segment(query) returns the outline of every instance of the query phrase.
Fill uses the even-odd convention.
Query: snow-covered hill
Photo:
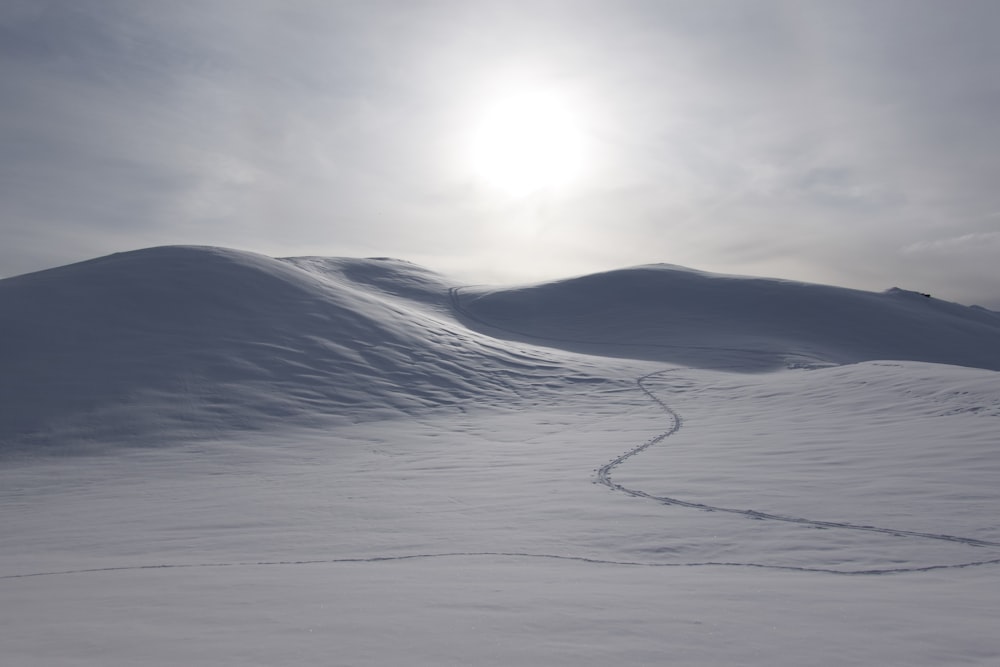
[[[655,265],[626,269],[515,289],[463,288],[455,300],[470,323],[490,324],[488,331],[501,336],[545,341],[568,349],[698,366],[754,370],[800,364],[847,363],[878,359],[917,360],[1000,370],[1000,314],[980,308],[963,306],[896,288],[880,293],[789,281],[713,274],[667,265]]]
[[[790,667],[1000,665],[1000,643],[994,631],[1000,594],[1000,503],[998,314],[898,290],[880,294],[782,281],[719,276],[673,267],[642,267],[522,288],[470,288],[401,260],[310,257],[281,259],[219,248],[167,247],[124,253],[0,282],[0,664],[103,667],[197,665],[633,665]]]
[[[278,423],[354,422],[446,406],[517,401],[527,387],[555,386],[585,377],[537,346],[544,345],[597,355],[673,362],[689,366],[757,370],[881,359],[916,360],[1000,369],[1000,315],[897,290],[881,294],[817,285],[715,275],[667,266],[640,267],[518,289],[461,289],[445,278],[410,263],[388,259],[291,258],[282,260],[234,250],[179,246],[133,251],[0,281],[0,442],[29,436],[46,441],[83,427],[95,438],[148,437],[158,430],[259,428]],[[536,346],[514,345],[491,337],[517,338]]]
[[[542,354],[526,355],[454,323],[447,309],[447,284],[439,277],[412,264],[386,259],[363,260],[306,258],[279,260],[247,252],[205,247],[162,247],[124,253],[0,281],[0,401],[6,407],[0,417],[0,442],[29,434],[58,439],[63,431],[84,428],[94,437],[150,436],[158,429],[252,428],[286,422],[359,421],[481,400],[508,401],[517,399],[516,386],[554,375],[554,364]]]

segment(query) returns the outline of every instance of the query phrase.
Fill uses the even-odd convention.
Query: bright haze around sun
[[[549,91],[524,89],[507,94],[487,106],[471,133],[469,144],[470,162],[476,174],[486,184],[514,196],[526,196],[540,191],[555,190],[571,186],[581,170],[584,158],[584,137],[578,112],[568,101]]]
[[[524,282],[660,262],[717,272],[778,277],[876,290],[897,286],[1000,309],[1000,130],[1000,42],[994,34],[1000,15],[997,2],[711,1],[538,2],[328,3],[277,0],[152,3],[104,0],[47,3],[11,0],[0,5],[0,276],[10,276],[122,250],[174,243],[235,247],[271,255],[394,256],[473,282]]]

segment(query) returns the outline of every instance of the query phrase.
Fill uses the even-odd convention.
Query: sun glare
[[[582,155],[582,135],[575,115],[569,107],[555,95],[543,93],[524,93],[506,98],[489,108],[473,136],[471,144],[471,155],[473,166],[478,176],[488,184],[515,196],[524,196],[540,190],[562,187],[572,181],[579,171]]]

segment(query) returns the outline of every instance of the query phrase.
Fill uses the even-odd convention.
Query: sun
[[[576,115],[567,103],[554,94],[539,92],[527,92],[505,97],[489,107],[473,134],[471,142],[471,162],[478,177],[491,186],[515,196],[525,196],[538,191],[562,187],[574,180],[580,169],[582,157],[582,135]]]

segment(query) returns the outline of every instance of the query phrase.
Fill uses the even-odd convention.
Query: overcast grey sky
[[[292,0],[0,0],[0,276],[9,276],[122,250],[175,243],[221,245],[276,255],[399,256],[474,282],[522,282],[659,261],[721,272],[772,276],[880,290],[896,285],[967,303],[1000,304],[1000,1],[759,1],[450,1],[349,2]],[[469,134],[502,95],[521,89],[552,93],[571,106],[583,138],[580,175],[566,187],[515,195],[484,184],[468,163]]]

